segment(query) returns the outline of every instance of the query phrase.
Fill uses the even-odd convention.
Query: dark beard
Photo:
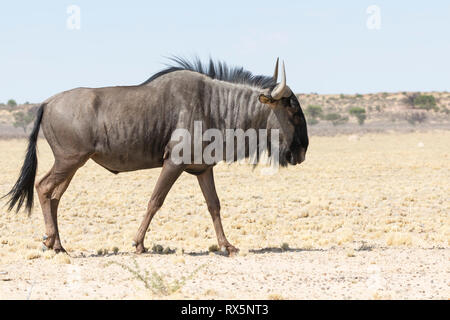
[[[289,148],[285,146],[281,146],[280,148],[279,161],[279,165],[282,167],[287,167],[289,163],[288,162],[286,157],[287,153],[289,150]]]

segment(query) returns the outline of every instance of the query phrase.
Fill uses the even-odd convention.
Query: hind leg
[[[63,193],[64,193],[76,171],[86,162],[89,157],[87,155],[82,157],[75,157],[59,159],[55,159],[55,163],[50,171],[36,184],[36,188],[43,213],[46,232],[46,237],[44,241],[45,248],[52,249],[58,252],[64,251],[59,236],[57,221],[57,212],[60,199]]]
[[[53,250],[57,253],[62,252],[66,252],[64,248],[62,247],[60,239],[59,234],[57,219],[57,215],[59,203],[62,196],[67,189],[75,173],[75,170],[68,178],[57,187],[55,189],[53,192],[50,203],[52,219],[56,230],[55,243],[54,241]]]

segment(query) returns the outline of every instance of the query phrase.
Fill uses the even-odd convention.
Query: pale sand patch
[[[105,299],[307,299],[450,299],[448,281],[450,249],[378,248],[371,251],[355,251],[351,258],[344,249],[331,249],[323,251],[307,251],[257,254],[252,253],[244,257],[228,258],[216,255],[192,256],[184,254],[182,263],[172,255],[156,255],[150,254],[139,256],[132,254],[97,257],[84,257],[71,258],[71,264],[65,265],[46,259],[38,259],[27,262],[6,264],[0,267],[7,275],[0,275],[0,299]],[[136,279],[134,274],[115,263],[134,268],[136,260],[141,275],[156,272],[169,287],[184,278],[189,278],[173,292],[165,293],[156,285],[147,289],[143,281]]]

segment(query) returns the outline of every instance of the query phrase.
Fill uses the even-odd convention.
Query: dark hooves
[[[145,247],[141,246],[137,246],[136,249],[136,254],[142,254],[147,252],[147,249]]]
[[[62,248],[53,248],[53,250],[56,254],[63,253],[67,253],[67,252],[64,248],[60,247]],[[49,250],[52,250],[43,243],[41,248],[42,252],[45,252]]]
[[[240,250],[231,245],[227,245],[229,246],[221,246],[221,248],[219,252],[217,253],[220,255],[231,257],[235,256],[239,251]]]
[[[147,249],[145,248],[141,248],[143,249],[136,249],[136,254],[143,254],[147,252]]]
[[[138,254],[142,254],[147,252],[147,250],[144,246],[143,244],[139,243],[139,244],[135,241],[133,241],[132,244],[132,246],[136,248],[136,249],[135,253]]]
[[[239,250],[240,249],[238,249],[233,246],[229,246],[227,247],[226,248],[227,253],[228,251],[228,256],[231,257],[236,256],[234,255],[238,254]]]

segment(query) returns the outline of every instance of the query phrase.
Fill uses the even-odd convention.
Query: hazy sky
[[[39,102],[58,92],[80,86],[94,87],[114,85],[138,84],[163,67],[164,57],[173,54],[188,56],[196,54],[204,58],[211,56],[235,65],[241,65],[257,74],[272,74],[275,60],[278,55],[286,61],[288,82],[293,91],[305,93],[359,93],[393,91],[425,91],[450,89],[450,1],[295,1],[291,0],[283,1],[132,1],[15,1],[1,1],[0,8],[0,103],[12,98],[20,102]],[[66,13],[70,4],[80,7],[80,30],[70,30],[66,21],[73,15]],[[377,20],[376,14],[366,12],[371,4],[379,7],[381,20]],[[372,27],[378,25],[380,29],[368,29],[367,20]],[[70,19],[71,26],[76,25],[76,19]]]

